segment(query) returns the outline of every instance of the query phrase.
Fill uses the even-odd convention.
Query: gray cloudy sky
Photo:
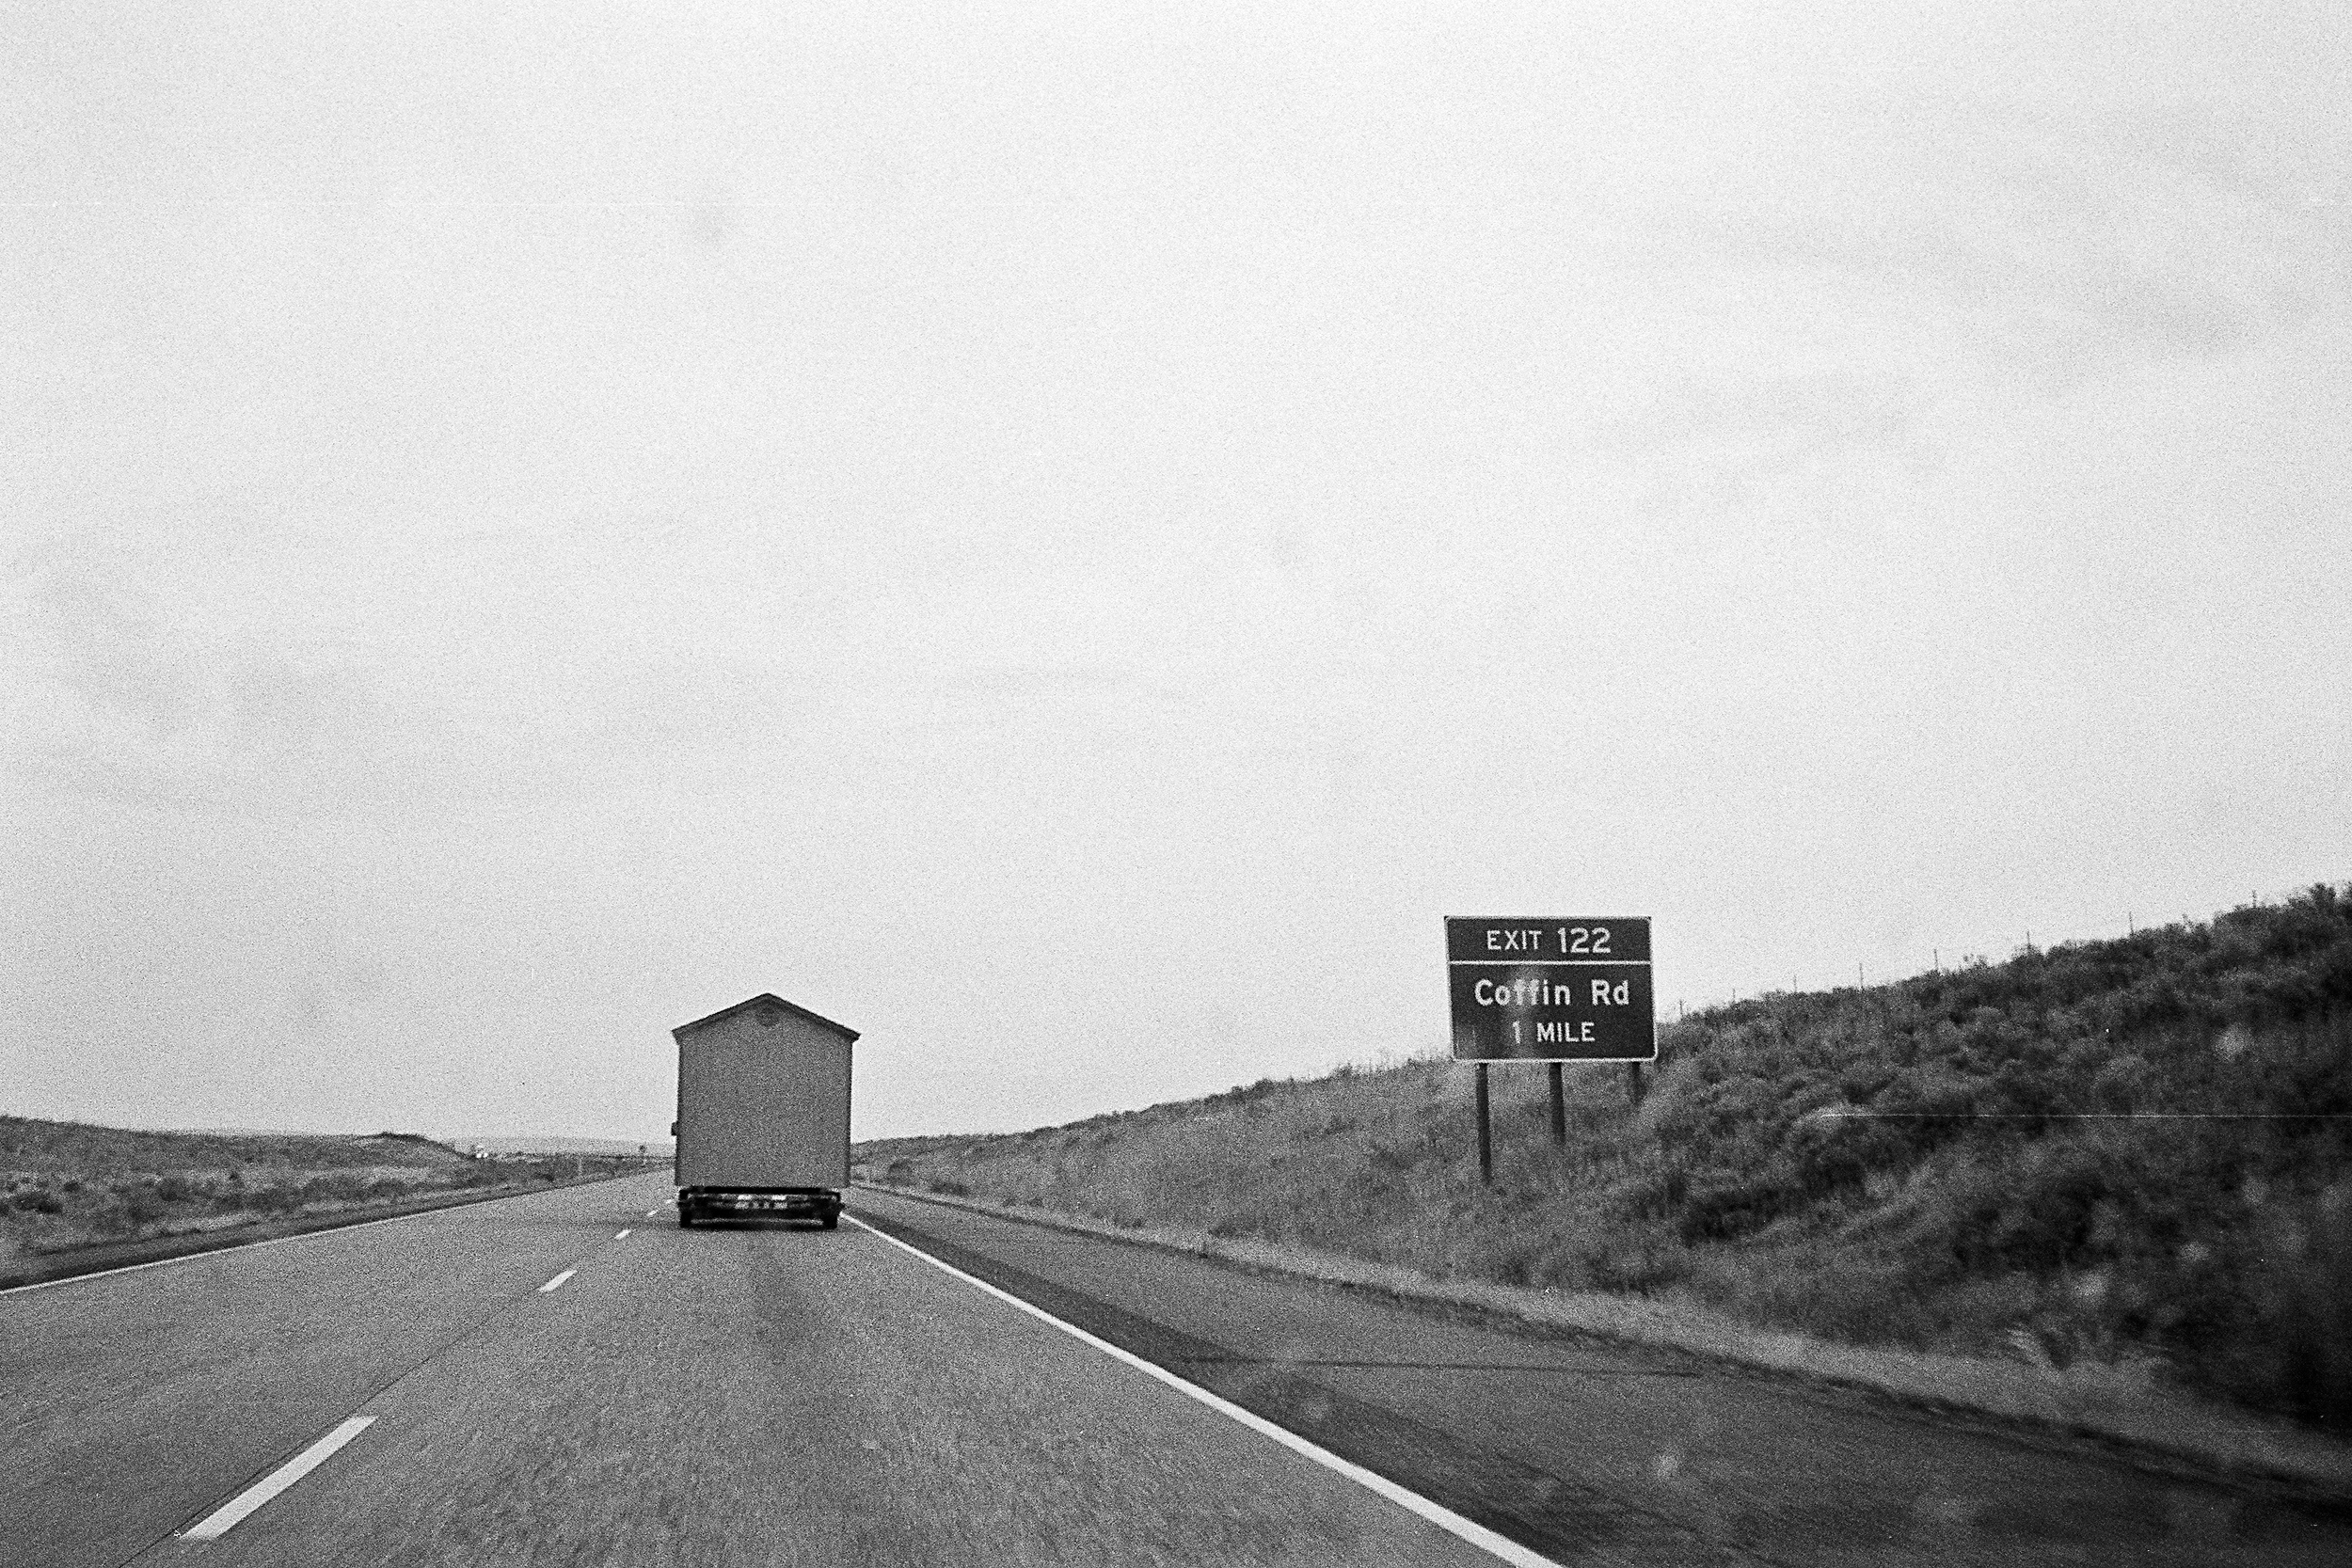
[[[656,1133],[670,1118],[670,1026],[768,988],[860,1029],[859,1134],[1023,1126],[1444,1043],[1444,914],[1650,912],[1667,1006],[2109,930],[2350,874],[2352,31],[2340,6],[1961,6],[1898,22],[1883,5],[498,7],[384,6],[9,6],[0,16],[3,504],[0,1111],[144,1124]]]

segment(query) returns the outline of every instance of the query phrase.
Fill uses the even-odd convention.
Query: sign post
[[[1492,1185],[1492,1156],[1489,1114],[1489,1093],[1486,1063],[1481,1062],[1475,1065],[1475,1100],[1480,1178],[1483,1185]]]
[[[1556,1146],[1566,1142],[1562,1064],[1572,1061],[1627,1063],[1638,1102],[1641,1063],[1657,1059],[1649,917],[1448,918],[1446,924],[1453,1056],[1474,1064],[1481,1181],[1492,1181],[1487,1065],[1498,1060],[1549,1063],[1551,1136]]]

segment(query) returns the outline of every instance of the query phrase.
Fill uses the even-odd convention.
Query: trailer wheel
[[[686,1207],[681,1205],[678,1210],[677,1216],[677,1224],[680,1228],[691,1228],[695,1223],[691,1212]]]
[[[838,1214],[834,1212],[828,1212],[821,1217],[820,1223],[822,1227],[828,1229],[836,1229],[840,1219]]]

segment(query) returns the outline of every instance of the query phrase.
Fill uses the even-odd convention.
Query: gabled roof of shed
[[[677,1027],[672,1031],[674,1037],[700,1029],[763,1004],[772,1005],[802,1019],[821,1025],[841,1035],[846,1040],[852,1041],[859,1037],[858,1032],[771,993],[760,993],[702,1018]]]

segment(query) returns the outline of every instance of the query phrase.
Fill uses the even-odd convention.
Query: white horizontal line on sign
[[[1659,1060],[1654,1056],[1464,1056],[1449,1058],[1454,1062],[1479,1067],[1531,1065],[1589,1066],[1622,1064],[1648,1065]]]
[[[1571,966],[1649,967],[1651,960],[1627,958],[1548,959],[1448,959],[1450,966],[1487,965],[1501,967],[1551,967]]]
[[[307,1475],[373,1422],[374,1417],[356,1417],[346,1419],[291,1460],[183,1532],[183,1540],[215,1540]]]

